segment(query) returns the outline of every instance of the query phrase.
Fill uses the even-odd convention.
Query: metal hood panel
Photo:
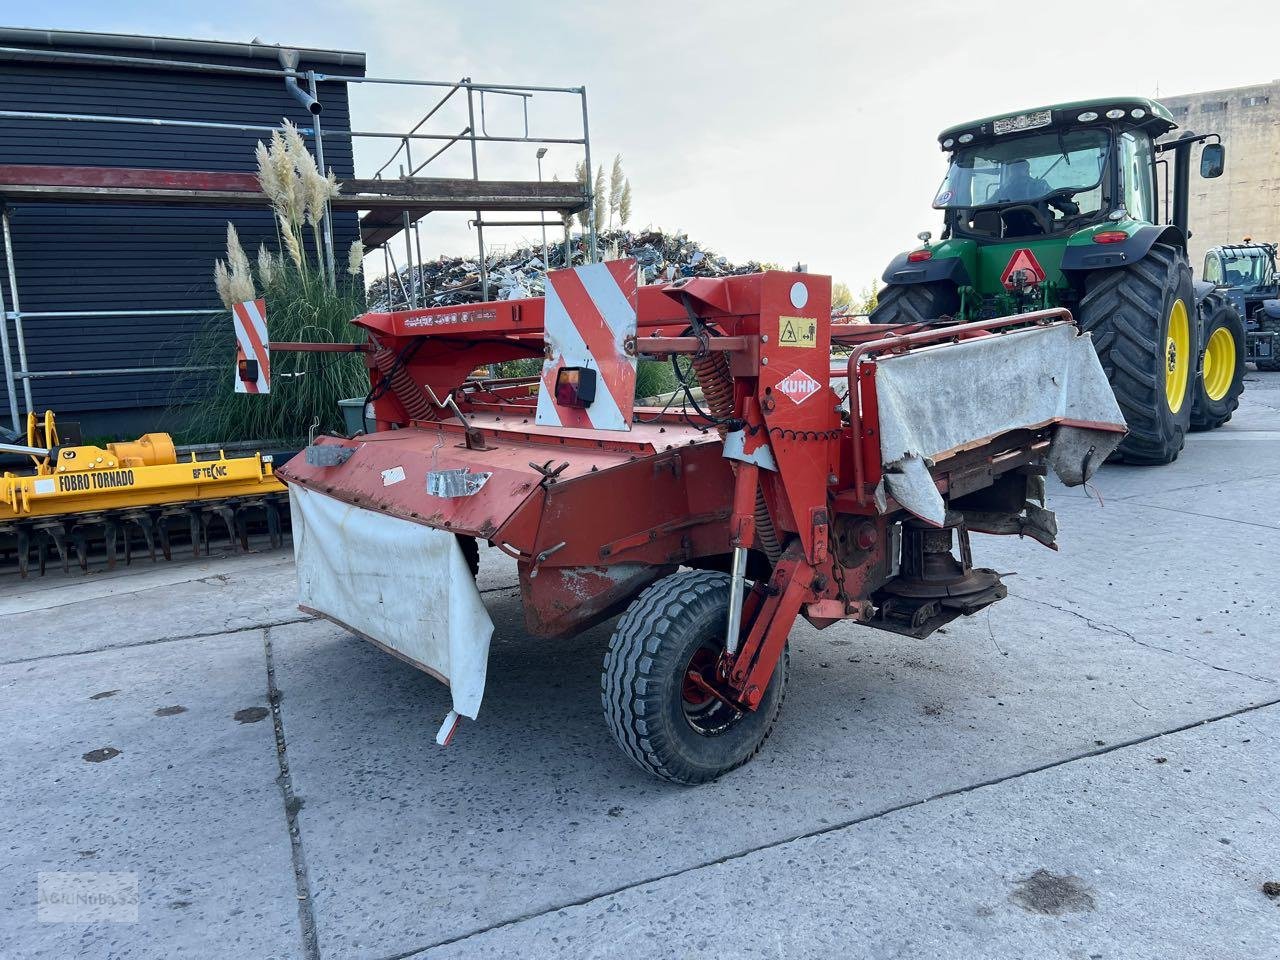
[[[531,499],[540,497],[542,475],[529,464],[532,457],[526,445],[489,443],[485,449],[467,449],[460,431],[411,428],[350,439],[323,437],[316,444],[351,449],[350,457],[337,466],[320,466],[309,464],[304,451],[277,472],[277,476],[289,484],[305,487],[346,502],[436,528],[489,540]],[[428,490],[429,472],[468,468],[472,474],[490,474],[472,495],[446,497],[432,495]]]

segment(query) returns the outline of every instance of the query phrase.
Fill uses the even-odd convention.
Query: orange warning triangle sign
[[[1014,273],[1020,270],[1025,272],[1026,284],[1038,284],[1044,282],[1046,278],[1046,274],[1030,248],[1020,248],[1013,253],[1001,276],[1001,283],[1007,288],[1011,286],[1011,279]]]

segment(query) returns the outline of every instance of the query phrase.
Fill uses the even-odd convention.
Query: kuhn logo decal
[[[801,403],[819,390],[822,385],[802,369],[797,369],[779,382],[776,389],[797,404]]]

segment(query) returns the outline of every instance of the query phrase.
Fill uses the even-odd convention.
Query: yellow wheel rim
[[[1165,384],[1166,398],[1170,411],[1177,414],[1184,403],[1189,379],[1188,373],[1190,366],[1190,326],[1186,305],[1178,298],[1171,307],[1168,320],[1165,356]]]
[[[1236,345],[1229,331],[1224,327],[1218,327],[1211,335],[1206,348],[1203,364],[1203,374],[1206,393],[1211,400],[1217,401],[1226,396],[1234,379],[1236,359]]]

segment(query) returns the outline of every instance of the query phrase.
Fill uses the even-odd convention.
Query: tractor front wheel
[[[1167,244],[1156,243],[1145,258],[1129,267],[1094,272],[1087,277],[1078,313],[1082,329],[1092,334],[1093,344],[1130,430],[1114,457],[1132,464],[1162,464],[1174,461],[1182,449],[1191,420],[1198,349],[1191,271],[1184,252]]]
[[[719,572],[687,571],[673,574],[649,586],[625,611],[609,643],[602,676],[602,699],[607,726],[625,753],[639,766],[658,777],[681,784],[697,784],[711,781],[747,762],[760,750],[781,710],[789,657],[784,650],[757,711],[741,711],[710,693],[692,675],[711,676],[724,647],[730,578]]]
[[[1223,298],[1215,294],[1208,294],[1199,306],[1205,319],[1203,330],[1205,341],[1202,364],[1202,375],[1198,382],[1191,417],[1192,430],[1216,429],[1228,421],[1239,405],[1239,398],[1244,389],[1245,355],[1245,326],[1235,308]]]
[[[923,283],[887,286],[878,296],[877,305],[870,315],[869,322],[877,324],[929,323],[945,316],[953,316],[960,308],[959,294],[954,284],[947,282]]]

